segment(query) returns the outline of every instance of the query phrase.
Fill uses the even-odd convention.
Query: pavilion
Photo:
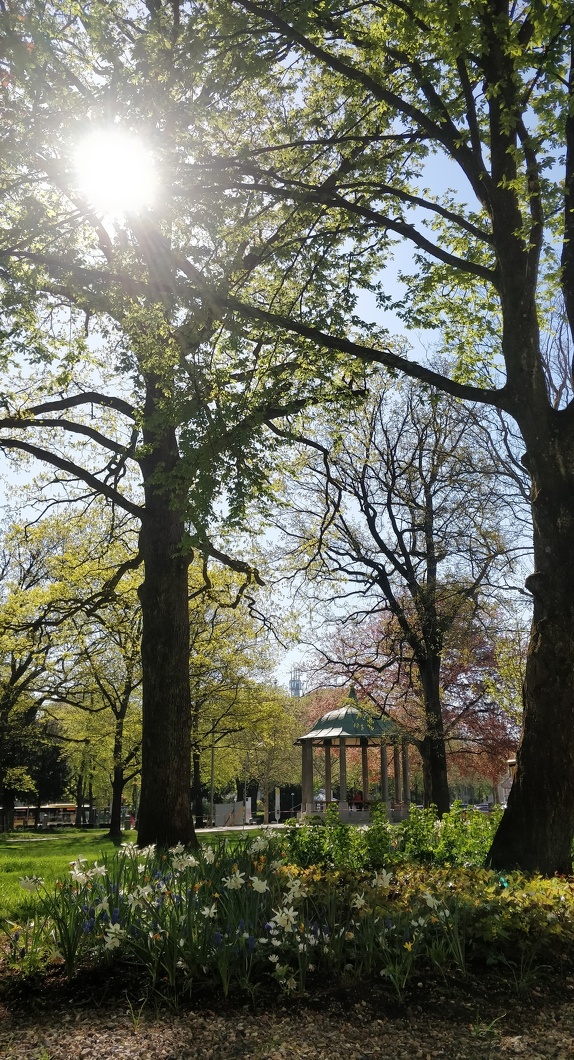
[[[302,747],[302,794],[301,815],[316,813],[320,808],[313,796],[313,747],[322,747],[325,755],[325,786],[326,804],[333,802],[331,778],[332,770],[331,753],[334,748],[339,748],[339,812],[341,819],[348,819],[346,752],[348,747],[360,747],[362,752],[362,787],[364,804],[368,805],[369,781],[368,747],[380,747],[380,789],[382,802],[388,805],[388,746],[392,747],[396,802],[401,803],[404,810],[408,810],[410,802],[410,786],[408,753],[409,737],[405,730],[390,718],[375,716],[360,706],[353,687],[348,697],[341,707],[328,712],[318,719],[310,731],[294,742]]]

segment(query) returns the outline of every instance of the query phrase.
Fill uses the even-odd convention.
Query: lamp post
[[[295,816],[294,815],[294,792],[291,792],[291,817]]]

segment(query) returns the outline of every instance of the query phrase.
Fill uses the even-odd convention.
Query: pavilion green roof
[[[357,705],[346,705],[330,711],[320,717],[309,732],[295,740],[297,744],[307,741],[322,745],[323,740],[345,738],[347,746],[360,745],[362,739],[366,738],[378,742],[382,740],[396,741],[405,737],[406,733],[401,727],[389,718],[376,716]]]

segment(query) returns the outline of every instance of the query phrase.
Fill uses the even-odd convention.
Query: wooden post
[[[400,747],[397,741],[393,747],[394,767],[394,776],[395,798],[395,805],[400,804],[401,798],[401,776],[400,753]]]
[[[361,737],[362,767],[362,781],[363,803],[363,809],[365,808],[365,804],[369,801],[369,780],[368,757],[368,737]]]
[[[410,787],[409,764],[409,745],[407,740],[403,738],[402,745],[402,761],[403,783],[403,802],[406,806],[408,808],[410,804]]]
[[[347,784],[346,761],[346,741],[345,737],[339,737],[340,776],[340,796],[339,794],[340,805],[344,810],[348,810],[347,801]]]
[[[304,740],[302,744],[302,805],[301,810],[303,814],[313,812],[313,746],[311,740]]]
[[[326,804],[329,804],[332,800],[332,781],[331,758],[331,739],[324,739],[325,763],[325,792]]]
[[[388,806],[388,764],[387,745],[385,739],[381,743],[380,751],[381,773],[381,796],[382,802]]]

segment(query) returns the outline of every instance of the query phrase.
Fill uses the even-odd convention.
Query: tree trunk
[[[440,658],[431,658],[418,662],[418,667],[423,688],[426,734],[422,741],[421,754],[423,761],[423,773],[425,780],[425,803],[427,795],[427,785],[429,803],[435,805],[440,817],[449,811],[450,803],[444,730],[440,697]],[[400,798],[400,792],[394,796]]]
[[[532,627],[525,674],[523,732],[517,755],[517,771],[504,814],[488,855],[488,864],[495,869],[519,869],[548,875],[571,872],[572,863],[571,848],[574,831],[574,599],[574,486],[567,471],[573,461],[556,457],[533,476],[534,574],[526,581],[534,600]]]
[[[200,749],[197,744],[194,744],[192,758],[193,770],[192,793],[192,798],[194,807],[196,828],[202,828],[205,826],[203,814],[203,798],[201,776],[201,754]]]
[[[163,423],[161,387],[152,381],[148,385],[143,436],[147,451],[140,461],[144,482],[145,506],[140,535],[140,548],[144,564],[144,579],[139,591],[142,610],[142,759],[138,841],[139,846],[154,844],[164,848],[179,843],[197,845],[191,812],[190,785],[191,775],[191,704],[189,674],[188,553],[185,544],[184,500],[179,497],[180,481],[177,474],[179,461],[175,430]]]
[[[82,813],[84,793],[84,779],[83,772],[80,770],[76,785],[76,804],[75,823],[75,827],[79,828],[82,824]]]
[[[109,835],[110,839],[120,839],[122,834],[121,825],[121,812],[123,792],[125,784],[123,762],[123,718],[117,716],[114,735],[112,794]]]

